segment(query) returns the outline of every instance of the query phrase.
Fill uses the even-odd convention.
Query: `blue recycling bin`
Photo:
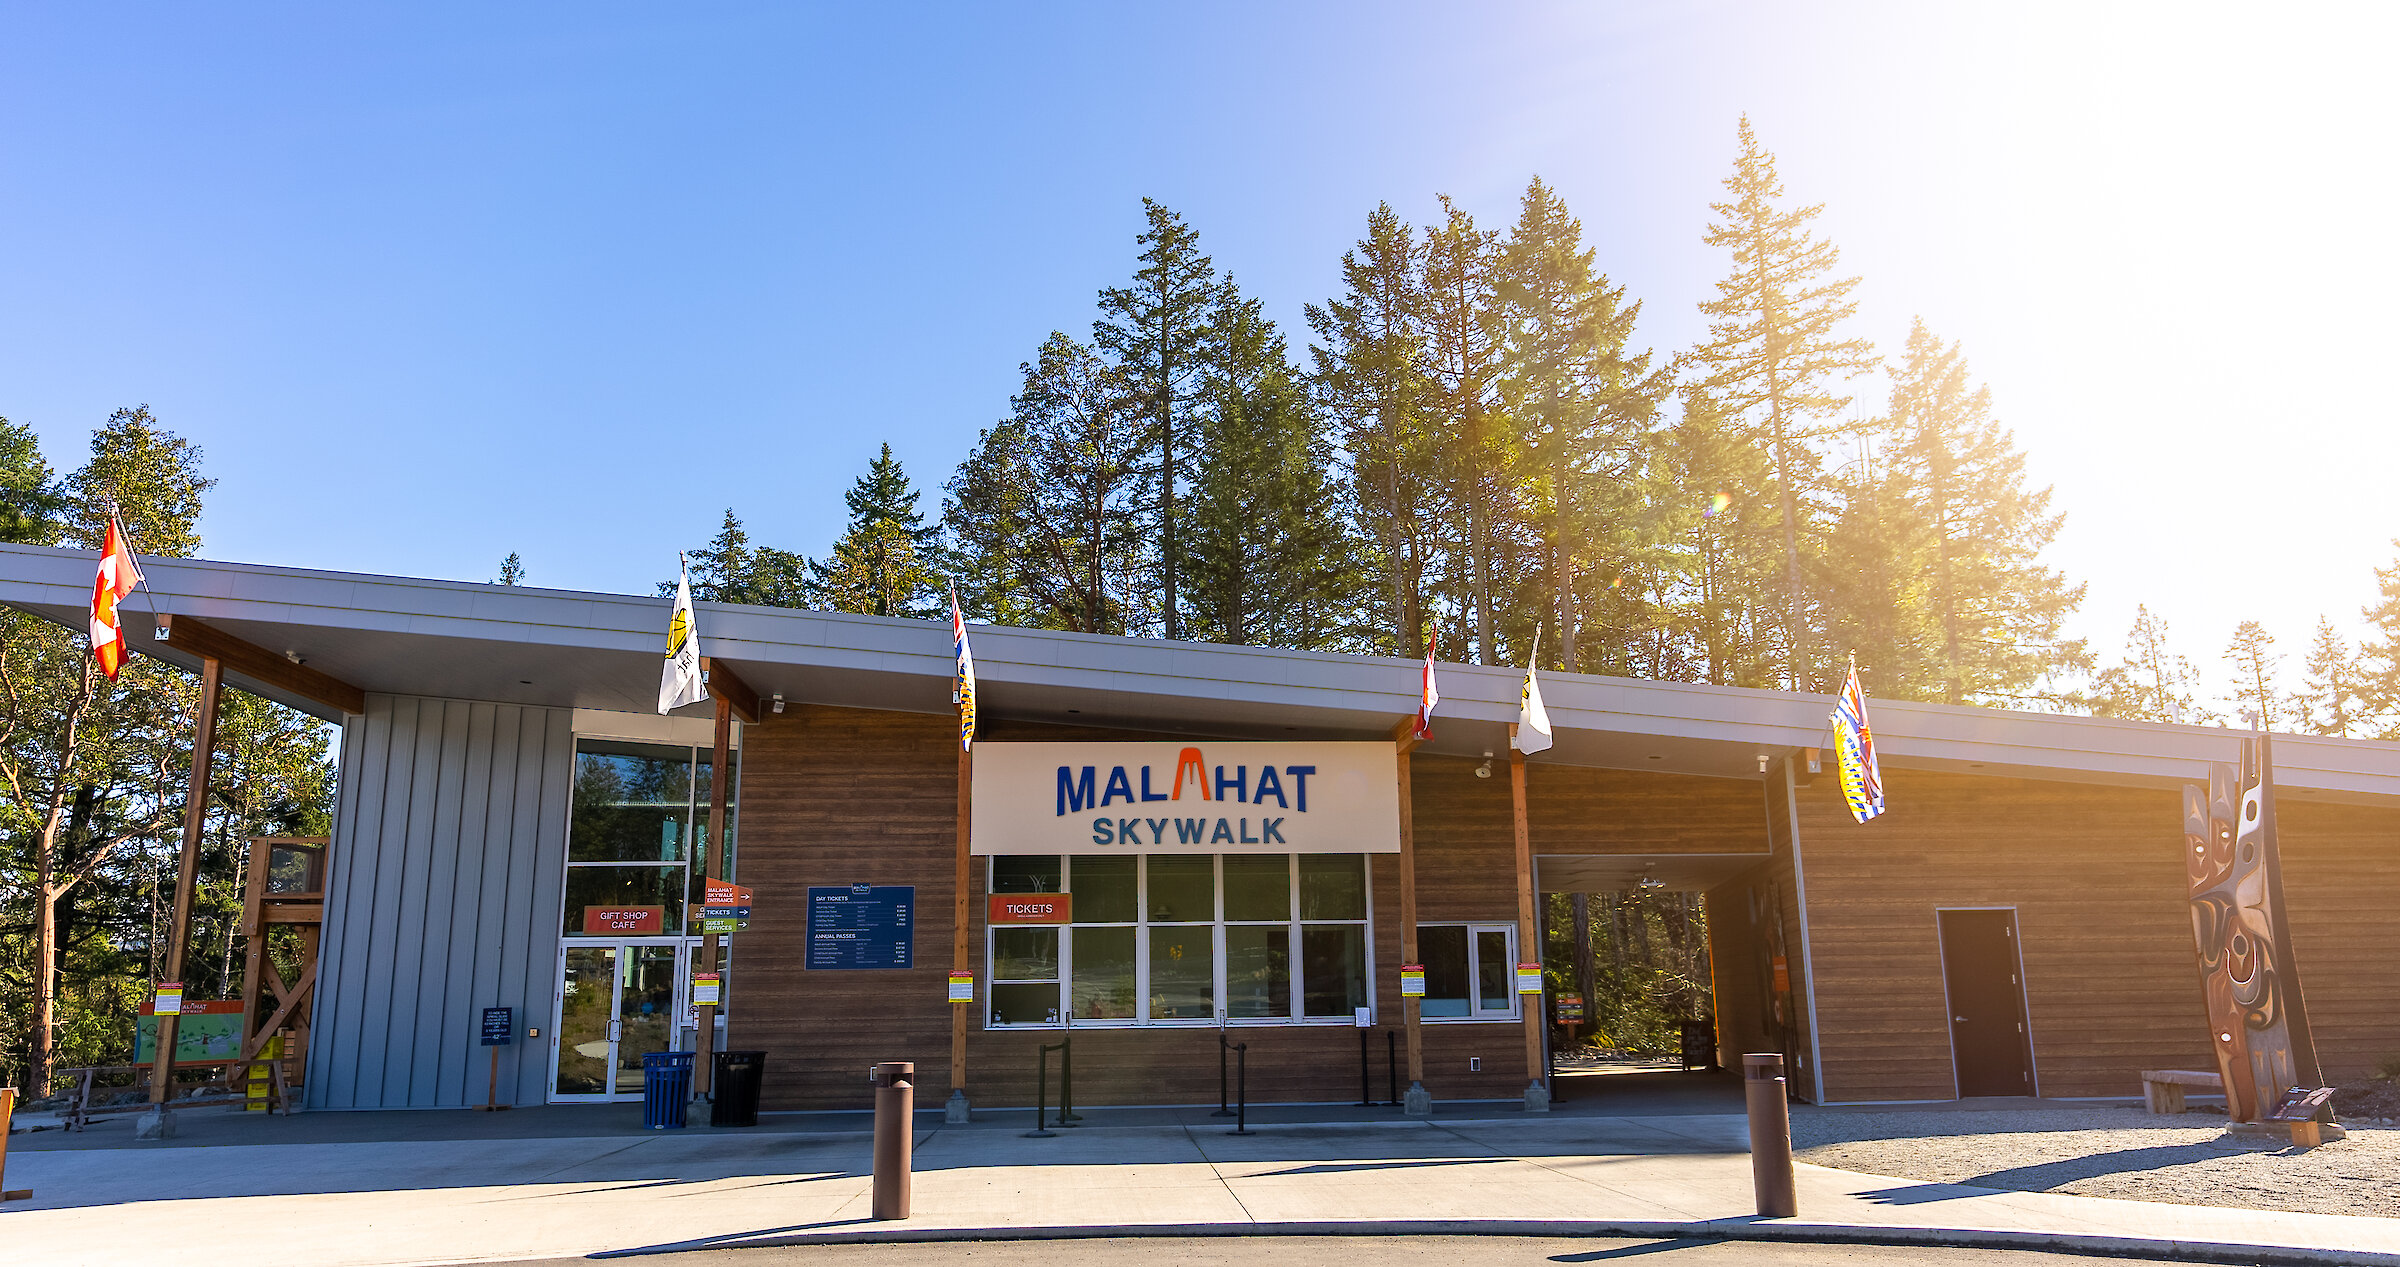
[[[644,1083],[644,1112],[643,1125],[645,1129],[685,1129],[695,1056],[694,1052],[658,1052],[643,1055]]]

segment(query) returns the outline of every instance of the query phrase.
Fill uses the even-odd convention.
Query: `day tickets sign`
[[[1387,853],[1398,851],[1397,773],[1393,745],[1379,742],[1212,742],[979,743],[974,754],[971,821],[971,852],[980,855],[1145,853],[1174,854]]]

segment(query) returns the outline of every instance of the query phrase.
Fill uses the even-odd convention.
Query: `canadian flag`
[[[125,649],[117,607],[143,580],[132,552],[115,517],[112,513],[108,524],[93,590],[90,620],[90,640],[93,653],[103,674],[114,681],[124,659]]]
[[[1438,631],[1429,638],[1426,658],[1422,671],[1421,702],[1415,721],[1414,737],[1420,741],[1430,740],[1430,718],[1440,699],[1435,677],[1435,655],[1438,644]]]

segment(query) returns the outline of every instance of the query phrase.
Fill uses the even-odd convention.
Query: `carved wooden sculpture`
[[[2290,1086],[2316,1086],[2318,1070],[2290,944],[2290,924],[2284,906],[2275,828],[2270,742],[2265,736],[2242,741],[2241,768],[2212,764],[2207,787],[2187,783],[2184,794],[2187,877],[2207,1013],[2231,1121],[2256,1123]]]

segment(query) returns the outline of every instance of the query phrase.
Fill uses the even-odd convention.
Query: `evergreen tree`
[[[1062,333],[1054,333],[1022,371],[1024,382],[1008,418],[987,431],[949,484],[945,513],[961,563],[962,604],[998,623],[1099,633],[1121,633],[1148,623],[1145,614],[1129,610],[1128,596],[1137,582],[1145,514],[1141,490],[1149,421],[1114,365]]]
[[[2346,644],[2329,619],[2321,616],[2306,664],[2306,695],[2293,700],[2299,711],[2296,720],[2316,734],[2350,738],[2352,729],[2361,722],[2360,681],[2359,668]]]
[[[1191,634],[1209,641],[1315,649],[1354,645],[1354,603],[1363,582],[1353,544],[1344,527],[1338,488],[1330,474],[1331,454],[1311,405],[1289,364],[1284,340],[1255,299],[1240,298],[1228,278],[1211,342],[1219,350],[1205,388],[1212,407],[1205,418],[1188,522]]]
[[[508,586],[518,586],[524,584],[525,569],[520,556],[517,552],[511,552],[502,562],[497,584]]]
[[[2377,601],[2361,610],[2369,624],[2369,633],[2361,642],[2358,658],[2361,696],[2377,738],[2400,739],[2400,558],[2394,564],[2376,571],[2378,590]],[[2400,548],[2400,539],[2392,543]]]
[[[1515,518],[1513,450],[1498,395],[1502,330],[1496,294],[1501,263],[1496,232],[1477,228],[1471,216],[1443,195],[1443,222],[1427,229],[1419,295],[1429,391],[1426,402],[1430,420],[1437,431],[1444,518],[1463,528],[1465,536],[1448,558],[1443,582],[1463,635],[1448,642],[1460,660],[1500,663],[1498,604],[1503,588],[1505,537]]]
[[[2119,664],[2097,675],[2089,703],[2095,715],[2136,720],[2201,724],[2214,718],[2198,704],[2198,676],[2188,660],[2168,647],[2168,623],[2148,611],[2145,604],[2139,608]]]
[[[944,606],[938,525],[926,525],[917,507],[918,497],[887,442],[868,470],[844,496],[850,519],[829,560],[811,564],[813,606],[865,614],[930,619],[940,614]]]
[[[2054,538],[2064,517],[2050,512],[2051,488],[2027,489],[2024,458],[2008,430],[1992,418],[1989,388],[1970,384],[1967,363],[1957,343],[1943,345],[1919,319],[1912,327],[1902,362],[1891,369],[1892,393],[1883,426],[1890,434],[1913,534],[1904,566],[1928,566],[1930,585],[1924,594],[1939,651],[1929,668],[1889,682],[1886,693],[1941,699],[1949,703],[2022,703],[2042,679],[2089,667],[2082,643],[2061,638],[2064,619],[2080,602],[2085,589],[2039,563],[2040,553]],[[1855,549],[1857,541],[1845,530],[1837,538]]]
[[[1717,286],[1720,297],[1701,306],[1711,320],[1709,340],[1693,354],[1706,369],[1705,387],[1727,413],[1748,419],[1772,456],[1782,521],[1789,685],[1799,690],[1822,682],[1809,637],[1802,581],[1802,541],[1807,495],[1818,487],[1821,465],[1808,443],[1839,429],[1826,423],[1850,404],[1837,384],[1876,366],[1871,347],[1865,339],[1837,337],[1839,329],[1855,314],[1857,303],[1849,297],[1858,279],[1832,277],[1840,255],[1832,244],[1817,240],[1808,228],[1823,206],[1785,207],[1773,156],[1759,146],[1746,115],[1739,125],[1740,150],[1733,174],[1724,182],[1730,200],[1711,204],[1719,219],[1705,234],[1706,244],[1730,250],[1733,269]]]
[[[1540,574],[1560,667],[1581,669],[1578,576],[1620,574],[1644,547],[1640,509],[1656,491],[1644,485],[1654,447],[1649,424],[1671,381],[1667,372],[1650,370],[1650,354],[1627,349],[1639,308],[1595,269],[1593,252],[1582,244],[1582,227],[1555,193],[1536,177],[1523,194],[1519,218],[1501,252],[1496,290],[1502,336],[1498,390],[1524,451],[1526,509],[1540,526]]]
[[[807,608],[810,602],[808,561],[801,555],[773,547],[753,545],[743,524],[729,506],[717,535],[706,545],[687,552],[685,560],[692,577],[692,596],[696,602],[732,603],[791,608]],[[655,592],[661,597],[672,597],[678,584],[672,577],[659,583]]]
[[[68,494],[55,478],[54,470],[39,451],[38,441],[31,429],[0,416],[0,542],[47,545],[56,543]]]
[[[1762,492],[1772,486],[1768,460],[1703,391],[1687,389],[1681,418],[1665,437],[1668,480],[1675,493],[1669,499],[1677,541],[1676,566],[1660,586],[1666,621],[1676,640],[1688,646],[1695,679],[1718,685],[1765,687],[1774,685],[1778,666],[1788,661],[1781,651],[1780,604],[1773,599],[1780,558],[1776,501]]]
[[[1101,317],[1093,324],[1094,343],[1112,358],[1117,377],[1138,403],[1149,426],[1146,468],[1154,495],[1147,516],[1155,542],[1163,634],[1171,640],[1183,637],[1180,579],[1189,549],[1182,539],[1178,495],[1200,457],[1195,451],[1196,416],[1203,407],[1200,387],[1214,352],[1208,340],[1220,288],[1211,260],[1199,251],[1197,234],[1172,211],[1145,197],[1146,230],[1137,237],[1142,264],[1130,286],[1104,289],[1100,294]]]
[[[1832,486],[1839,495],[1840,517],[1830,537],[1841,544],[1811,569],[1824,603],[1833,652],[1855,655],[1863,680],[1882,698],[1942,699],[1946,679],[1943,629],[1939,616],[1941,541],[1912,495],[1919,491],[1900,464],[1879,459],[1867,437],[1860,437],[1859,457],[1836,472]]]
[[[2276,666],[2284,657],[2273,651],[2274,639],[2256,620],[2245,620],[2240,623],[2223,657],[2235,669],[2234,698],[2237,712],[2256,729],[2273,730],[2280,718],[2279,695],[2275,685]]]
[[[1398,657],[1422,654],[1431,599],[1427,589],[1438,551],[1436,520],[1438,436],[1426,416],[1431,388],[1424,369],[1426,338],[1420,323],[1419,265],[1422,253],[1412,228],[1381,203],[1368,219],[1367,235],[1342,257],[1343,296],[1305,310],[1313,333],[1311,387],[1348,457],[1348,498],[1376,581],[1359,593],[1370,609],[1362,623],[1372,630],[1371,649]]]

